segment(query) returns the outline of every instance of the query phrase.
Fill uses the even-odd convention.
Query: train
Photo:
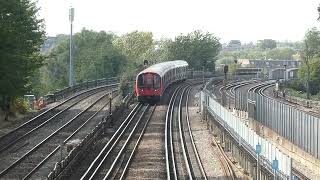
[[[137,100],[140,102],[144,102],[152,104],[160,101],[162,96],[166,89],[169,85],[175,82],[180,81],[187,79],[187,75],[188,63],[183,60],[176,60],[170,61],[155,64],[147,68],[142,71],[137,75],[136,80],[135,88]]]

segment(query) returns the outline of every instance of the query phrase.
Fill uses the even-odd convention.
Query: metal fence
[[[299,110],[294,107],[270,98],[256,94],[256,120],[265,125],[269,127],[277,133],[301,148],[305,151],[311,154],[319,159],[320,157],[320,118],[311,115],[303,111]]]
[[[238,102],[235,107],[236,109],[243,110],[247,111],[249,116],[264,125],[268,127],[286,139],[312,155],[320,160],[320,118],[307,112],[300,110],[293,106],[284,103],[272,98],[268,97],[252,92],[246,92],[236,91],[236,95]],[[238,98],[243,97],[245,98]]]
[[[88,81],[85,81],[77,84],[72,87],[67,87],[63,89],[59,90],[57,90],[53,93],[52,94],[48,94],[45,96],[48,103],[54,102],[58,100],[62,99],[71,95],[77,92],[87,89],[91,88],[105,85],[115,83],[119,83],[119,78],[113,77],[111,78],[106,78]]]
[[[261,144],[261,152],[262,160],[266,163],[264,163],[267,168],[271,169],[273,160],[277,159],[279,163],[279,169],[280,173],[277,176],[288,178],[291,176],[291,158],[272,145],[272,143],[256,134],[253,130],[248,127],[241,117],[238,117],[234,114],[221,105],[212,97],[210,92],[206,90],[201,92],[201,101],[204,101],[204,104],[201,103],[201,110],[207,107],[208,112],[212,114],[217,120],[221,121],[224,126],[235,134],[239,142],[241,142],[249,146],[249,150],[251,150],[251,154],[255,154],[257,144]]]

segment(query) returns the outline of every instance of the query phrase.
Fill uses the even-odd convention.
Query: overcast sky
[[[75,32],[79,32],[83,27],[97,31],[112,31],[118,34],[122,34],[136,30],[143,31],[151,31],[156,39],[165,38],[173,38],[181,33],[185,34],[197,29],[210,32],[220,38],[223,43],[227,42],[232,39],[238,39],[244,42],[255,42],[256,40],[269,38],[279,40],[297,41],[302,39],[306,30],[315,27],[320,27],[320,22],[316,20],[318,16],[317,8],[320,2],[320,0],[39,0],[37,5],[41,8],[40,13],[40,17],[45,19],[47,35],[52,36],[59,34],[69,34],[70,30],[68,15],[70,4],[75,8],[75,15],[74,28]]]

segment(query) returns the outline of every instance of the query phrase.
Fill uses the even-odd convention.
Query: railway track
[[[310,180],[310,178],[309,178],[302,173],[298,170],[294,168],[292,168],[292,174],[294,177],[299,179],[300,180]]]
[[[252,87],[251,91],[252,91],[259,94],[260,95],[271,99],[275,99],[272,97],[268,96],[265,92],[267,89],[273,86],[275,86],[275,85],[272,81],[272,83],[259,84],[259,85]],[[302,173],[302,172],[297,169],[293,167],[292,166],[291,172],[292,170],[292,175],[296,178],[298,178],[300,180],[309,180],[309,178]],[[288,105],[293,106],[291,103],[286,102],[282,101],[283,103]]]
[[[275,86],[274,82],[273,84],[268,85],[270,86],[265,86],[260,88],[258,94],[261,94],[259,95],[272,99],[276,99],[274,100],[280,101],[285,104],[289,106],[291,106],[295,108],[305,112],[311,115],[318,117],[320,117],[320,113],[318,112],[313,111],[303,105],[290,101],[287,99],[280,97],[276,98],[271,96],[271,97],[266,93],[267,89],[273,86]]]
[[[222,148],[217,142],[214,137],[212,140],[212,144],[218,148],[219,153],[218,157],[223,169],[224,173],[225,173],[225,177],[230,180],[236,180],[237,178],[235,171],[233,169],[232,162],[231,162]]]
[[[0,154],[2,153],[11,147],[16,143],[27,136],[28,135],[35,131],[54,119],[55,117],[68,110],[89,96],[105,89],[106,88],[110,88],[115,87],[119,84],[110,84],[112,85],[103,86],[96,88],[84,91],[73,96],[65,100],[53,107],[36,116],[25,123],[14,129],[8,133],[0,137]]]
[[[207,179],[206,174],[204,170],[198,153],[194,142],[192,134],[188,117],[188,113],[187,109],[188,98],[184,98],[185,94],[189,94],[190,89],[190,85],[184,85],[177,88],[170,100],[167,112],[166,118],[165,139],[166,161],[167,175],[167,179]],[[185,99],[185,105],[183,109],[183,99]]]
[[[81,179],[123,179],[127,171],[129,165],[134,154],[135,150],[139,143],[147,125],[153,113],[155,106],[151,109],[149,105],[144,105],[140,103],[136,105],[136,106],[122,123],[100,152],[96,157],[84,174],[82,175]]]
[[[84,109],[74,115],[72,113],[61,119],[57,119],[61,113],[57,115],[54,115],[54,118],[49,118],[48,124],[36,126],[37,134],[34,129],[22,138],[26,139],[28,135],[29,139],[22,141],[27,143],[27,145],[22,144],[17,146],[20,142],[13,145],[7,150],[8,158],[2,156],[1,159],[6,160],[1,165],[0,178],[5,178],[29,179],[40,168],[46,163],[51,162],[48,160],[54,158],[56,163],[59,153],[57,153],[60,145],[65,143],[74,136],[87,123],[97,115],[107,104],[109,91],[102,91],[93,96],[89,98],[92,102],[85,105]],[[77,101],[73,103],[73,106],[84,100],[89,96],[97,92],[92,92],[81,98]],[[16,148],[15,153],[11,152],[13,147]],[[97,94],[100,97],[95,98]],[[35,137],[29,137],[33,134]],[[39,133],[38,131],[42,129]]]

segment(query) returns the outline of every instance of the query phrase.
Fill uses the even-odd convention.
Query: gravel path
[[[167,105],[159,105],[156,109],[154,114],[150,121],[142,140],[139,145],[136,154],[128,171],[126,179],[165,179],[166,177],[165,153],[164,144],[165,113],[167,109]]]
[[[207,128],[205,123],[201,121],[201,116],[199,112],[199,107],[195,105],[199,104],[198,100],[199,101],[197,93],[199,93],[199,88],[193,88],[191,92],[190,91],[189,108],[189,115],[190,123],[194,138],[196,146],[198,150],[199,155],[205,171],[207,175],[208,179],[224,179],[224,172],[221,165],[219,160],[217,157],[218,148],[216,147],[212,147],[211,144],[211,140],[212,136]]]

